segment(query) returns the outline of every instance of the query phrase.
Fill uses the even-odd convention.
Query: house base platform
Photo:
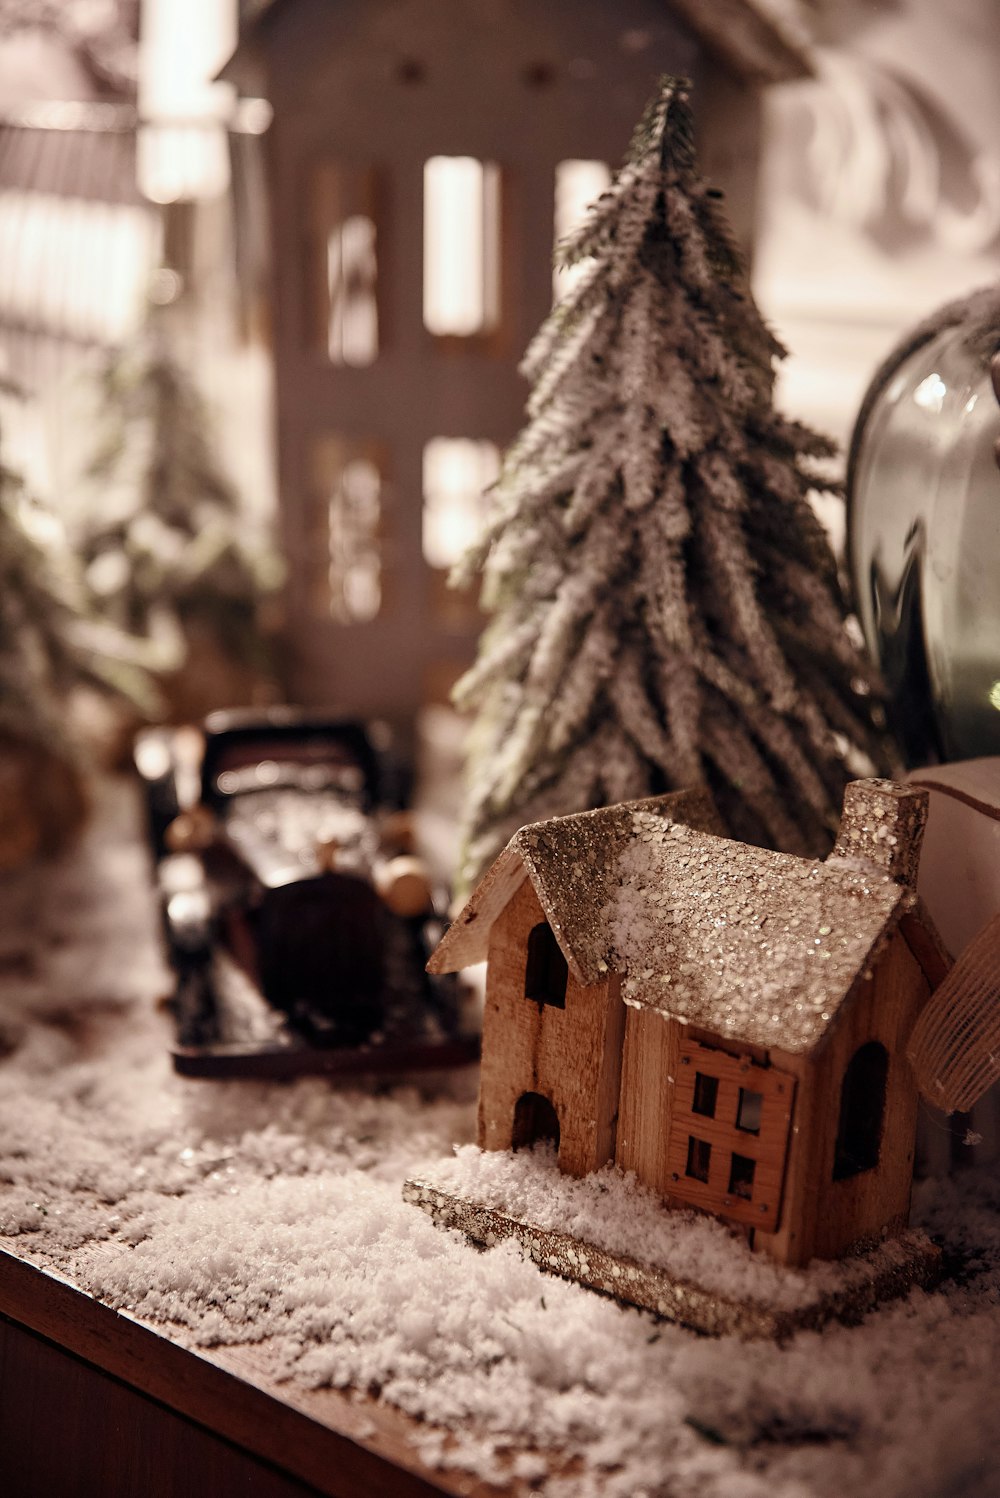
[[[777,1305],[761,1300],[729,1298],[719,1291],[679,1277],[662,1265],[644,1263],[557,1231],[545,1229],[490,1206],[467,1199],[424,1180],[414,1179],[404,1182],[403,1199],[423,1210],[440,1226],[459,1228],[474,1242],[488,1248],[503,1240],[515,1240],[538,1267],[705,1334],[784,1340],[800,1330],[818,1328],[833,1320],[854,1324],[883,1302],[905,1295],[915,1287],[930,1288],[945,1276],[941,1251],[921,1230],[910,1230],[865,1253],[822,1266],[814,1291],[794,1305]],[[799,1277],[811,1271],[794,1271]]]

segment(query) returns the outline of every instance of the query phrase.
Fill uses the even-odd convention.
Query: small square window
[[[731,1164],[728,1191],[730,1195],[747,1200],[752,1199],[753,1184],[756,1164],[755,1160],[733,1153],[731,1160]]]
[[[714,1118],[716,1111],[718,1088],[718,1078],[698,1072],[695,1077],[695,1082],[692,1106],[692,1112],[702,1116]]]
[[[666,1193],[672,1198],[718,1213],[726,1219],[774,1232],[778,1230],[797,1078],[774,1067],[757,1064],[747,1053],[732,1054],[692,1039],[682,1039],[673,1078],[676,1084],[666,1152]]]
[[[741,1088],[739,1092],[739,1098],[736,1123],[736,1127],[741,1131],[756,1135],[760,1133],[763,1097],[761,1093],[752,1090]]]
[[[687,1176],[707,1184],[709,1178],[711,1151],[711,1144],[695,1137],[689,1137],[686,1171]]]

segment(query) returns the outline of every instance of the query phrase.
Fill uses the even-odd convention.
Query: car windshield
[[[253,763],[221,770],[215,778],[214,784],[219,793],[228,797],[261,790],[283,787],[311,794],[325,790],[334,790],[345,798],[360,797],[364,788],[363,772],[356,765],[329,762],[303,763],[288,759],[263,759]]]
[[[364,814],[355,801],[334,790],[311,791],[305,795],[300,787],[279,784],[230,796],[222,809],[223,824],[229,837],[247,863],[264,883],[272,886],[314,874],[335,861],[338,868],[347,868],[367,875],[377,852],[377,831],[371,819]]]

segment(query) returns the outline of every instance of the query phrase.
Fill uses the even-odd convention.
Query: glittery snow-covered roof
[[[896,833],[878,837],[889,808],[919,846],[920,794],[883,782],[857,782],[851,787],[838,854],[824,863],[753,847],[723,837],[709,799],[698,792],[655,798],[527,826],[513,837],[439,946],[429,965],[437,972],[451,970],[486,958],[490,928],[524,878],[529,878],[576,980],[594,983],[610,968],[624,973],[624,1000],[742,1042],[804,1054],[817,1045],[857,981],[867,974],[900,921],[932,983],[942,976],[944,959],[912,888],[872,861],[879,853],[896,860]],[[843,855],[856,830],[871,843],[867,858]]]
[[[721,834],[723,829],[714,805],[705,791],[672,793],[528,825],[517,832],[493,864],[432,955],[428,968],[435,972],[453,971],[486,959],[491,926],[526,877],[530,879],[576,980],[585,984],[594,983],[606,969],[609,952],[608,908],[619,882],[618,861],[633,837],[632,815],[639,812],[658,825],[680,821]]]
[[[773,852],[700,833],[683,826],[654,826],[641,813],[634,816],[635,837],[618,861],[619,883],[607,913],[612,965],[625,970],[624,999],[745,1043],[803,1053],[816,1047],[857,980],[867,973],[900,920],[917,906],[914,893],[874,866],[837,859],[825,863]]]

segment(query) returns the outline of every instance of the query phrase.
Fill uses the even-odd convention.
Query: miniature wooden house
[[[447,573],[478,525],[482,490],[494,479],[499,452],[520,426],[526,389],[517,372],[518,359],[553,303],[552,250],[622,157],[636,118],[663,71],[692,77],[704,170],[727,192],[731,220],[748,243],[754,218],[761,85],[810,71],[804,39],[758,0],[538,0],[480,0],[457,7],[449,0],[251,0],[243,5],[240,47],[225,71],[243,90],[266,94],[275,111],[266,144],[272,231],[274,349],[283,541],[289,561],[290,689],[303,702],[333,702],[344,712],[407,718],[426,700],[438,700],[471,658],[482,621],[473,601],[446,588]]]
[[[904,1052],[911,1029],[948,962],[913,890],[927,793],[879,780],[849,785],[840,836],[830,859],[818,863],[722,838],[709,802],[699,794],[682,793],[567,817],[522,829],[499,857],[432,957],[432,970],[448,971],[485,958],[488,962],[479,1125],[480,1146],[500,1150],[551,1138],[563,1170],[581,1175],[612,1159],[672,1203],[701,1208],[745,1229],[756,1247],[787,1265],[840,1256],[904,1228],[910,1203],[918,1085]]]

